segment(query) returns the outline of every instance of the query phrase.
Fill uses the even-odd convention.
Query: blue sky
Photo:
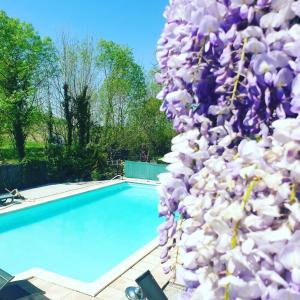
[[[136,60],[148,70],[155,62],[155,53],[156,43],[162,30],[164,24],[163,13],[164,9],[168,3],[168,0],[0,0],[0,9],[4,10],[10,16],[19,18],[27,22],[32,23],[36,30],[43,36],[49,36],[56,41],[59,35],[62,31],[67,32],[73,37],[82,38],[88,35],[93,37],[96,41],[102,38],[115,41],[115,42],[128,45],[133,50]]]

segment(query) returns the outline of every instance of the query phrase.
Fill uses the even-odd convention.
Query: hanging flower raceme
[[[257,1],[172,1],[166,12],[167,23],[158,44],[157,56],[161,72],[157,79],[166,86],[158,96],[164,100],[162,110],[166,111],[168,117],[174,119],[177,129],[181,130],[179,118],[183,115],[188,115],[192,108],[194,115],[203,114],[210,118],[215,124],[221,125],[226,120],[230,121],[235,131],[240,132],[244,135],[257,134],[262,123],[269,125],[274,119],[286,117],[295,117],[299,109],[299,93],[296,88],[299,70],[298,49],[300,38],[300,26],[297,22],[299,11],[296,1]]]
[[[162,109],[173,123],[178,135],[172,140],[172,152],[164,157],[169,173],[161,174],[159,213],[166,221],[159,227],[162,263],[165,272],[176,271],[177,278],[187,286],[187,299],[300,299],[300,206],[298,200],[300,177],[300,119],[296,118],[300,110],[300,47],[299,1],[237,1],[172,0],[165,13],[167,22],[158,44],[157,56],[160,69],[157,79],[164,87],[158,97],[163,100]]]

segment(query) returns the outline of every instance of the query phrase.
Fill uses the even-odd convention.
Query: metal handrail
[[[115,176],[110,180],[113,180],[119,177],[123,180],[123,176],[121,175],[117,175]]]

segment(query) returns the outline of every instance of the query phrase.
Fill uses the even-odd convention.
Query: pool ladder
[[[123,176],[121,175],[117,175],[115,176],[110,180],[118,179],[116,178],[121,178],[123,181]]]

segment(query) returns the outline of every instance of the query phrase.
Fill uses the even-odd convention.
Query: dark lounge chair
[[[21,200],[25,200],[26,198],[22,195],[21,194],[18,189],[14,189],[11,191],[7,189],[5,189],[9,194],[15,196],[13,197]]]
[[[137,278],[136,281],[140,288],[134,287],[130,287],[126,288],[125,293],[127,298],[131,300],[141,300],[145,299],[152,300],[168,300],[168,299],[154,278],[149,270],[147,270],[147,271]]]
[[[24,201],[25,199],[25,197],[21,195],[21,193],[16,189],[15,189],[11,191],[7,189],[6,190],[8,193],[0,195],[0,205],[5,205],[15,203],[21,203],[23,199]]]
[[[27,299],[46,300],[50,300],[48,297],[44,296],[44,291],[38,288],[29,281],[27,280],[20,280],[11,282],[11,280],[15,277],[1,269],[0,270],[0,300],[8,300]]]
[[[15,196],[13,194],[9,193],[1,195],[0,196],[0,203],[1,205],[5,205],[13,202],[15,198]]]
[[[0,270],[0,290],[4,288],[4,286],[5,286],[15,277],[13,276],[1,269]]]

